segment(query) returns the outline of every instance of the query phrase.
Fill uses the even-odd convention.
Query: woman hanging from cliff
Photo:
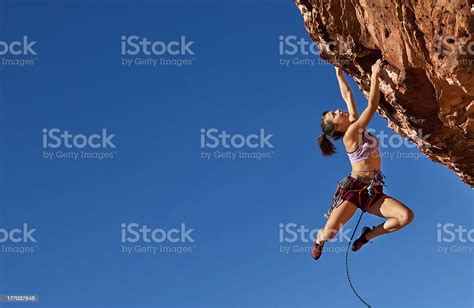
[[[383,61],[379,60],[372,66],[371,85],[368,106],[359,117],[350,87],[345,79],[341,68],[336,67],[336,73],[342,96],[347,106],[348,112],[339,110],[323,112],[321,119],[321,125],[323,133],[318,139],[319,146],[324,156],[329,156],[335,153],[335,147],[329,138],[335,140],[342,139],[346,151],[352,166],[350,174],[340,181],[329,209],[325,215],[328,220],[323,228],[319,230],[316,240],[312,248],[312,256],[316,261],[321,256],[325,242],[333,238],[344,224],[351,218],[358,208],[371,214],[388,219],[374,228],[364,227],[359,238],[353,242],[352,250],[356,251],[360,249],[369,241],[379,236],[401,229],[410,223],[414,216],[412,211],[399,201],[383,193],[384,176],[381,171],[381,160],[378,148],[378,142],[375,136],[369,133],[366,129],[370,121],[378,108],[380,95],[378,78],[381,71]]]

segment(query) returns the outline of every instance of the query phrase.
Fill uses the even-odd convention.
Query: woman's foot
[[[365,244],[369,242],[366,237],[366,234],[371,231],[372,231],[372,229],[368,227],[364,227],[362,230],[361,235],[353,244],[352,247],[352,251],[357,251],[361,249]]]
[[[319,244],[316,243],[318,242],[314,242],[312,249],[312,257],[314,260],[318,260],[322,254],[325,241]]]

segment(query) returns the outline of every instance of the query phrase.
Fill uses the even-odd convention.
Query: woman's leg
[[[376,202],[371,205],[367,211],[368,212],[379,217],[388,218],[385,222],[378,225],[372,230],[366,234],[366,239],[370,240],[381,235],[396,231],[406,226],[413,220],[414,216],[413,212],[406,206],[397,200],[387,195],[382,195]]]
[[[357,208],[351,201],[344,200],[339,206],[332,211],[326,223],[325,227],[319,230],[318,233],[316,243],[319,244],[324,241],[327,241],[335,237],[340,228],[353,216],[357,209]]]

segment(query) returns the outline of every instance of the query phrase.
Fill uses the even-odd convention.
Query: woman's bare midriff
[[[381,159],[379,155],[375,155],[377,156],[372,156],[364,160],[352,163],[352,174],[355,175],[359,175],[368,177],[373,178],[374,176],[374,170],[379,169],[381,169]]]

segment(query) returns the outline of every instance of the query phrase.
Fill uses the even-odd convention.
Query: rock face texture
[[[390,129],[415,143],[424,154],[434,161],[442,164],[453,170],[467,184],[474,186],[474,77],[473,73],[474,61],[474,43],[473,38],[474,16],[471,18],[471,3],[463,0],[294,0],[303,15],[305,27],[313,41],[317,43],[321,58],[342,67],[346,73],[352,76],[363,93],[369,97],[371,65],[379,58],[383,57],[389,63],[382,69],[380,89],[382,93],[378,112],[388,120]]]

